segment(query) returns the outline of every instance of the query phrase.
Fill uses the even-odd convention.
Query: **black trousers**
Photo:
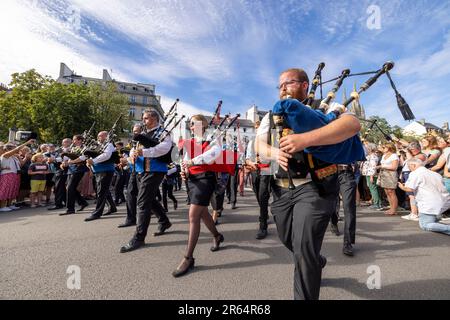
[[[230,201],[230,203],[235,204],[236,204],[237,200],[237,196],[239,181],[239,168],[240,167],[236,166],[234,175],[230,175],[227,187],[227,196]]]
[[[139,187],[137,179],[137,174],[132,172],[129,176],[127,187],[126,205],[127,207],[127,215],[125,223],[136,223],[137,219],[137,198],[139,191]],[[155,201],[153,205],[152,213],[155,214],[158,219],[158,224],[163,224],[167,222],[167,218],[159,202]]]
[[[137,209],[137,198],[139,189],[138,188],[137,180],[136,175],[135,173],[131,173],[128,181],[127,190],[126,204],[127,208],[127,217],[125,223],[132,223],[132,224],[136,223]]]
[[[116,202],[120,201],[120,200],[124,202],[126,201],[124,194],[124,189],[126,182],[128,173],[124,170],[118,170],[117,173],[116,182],[114,186],[114,190],[115,196],[114,198]]]
[[[259,220],[261,229],[267,229],[268,211],[268,206],[270,197],[270,193],[272,177],[271,175],[262,175],[256,172],[251,172],[252,182],[252,187],[257,199],[260,209]]]
[[[67,172],[63,171],[58,171],[55,175],[55,185],[54,189],[55,199],[55,206],[58,207],[62,207],[66,202],[67,197],[66,188],[67,176]]]
[[[67,200],[66,202],[68,211],[75,211],[75,202],[77,201],[80,206],[84,206],[88,205],[87,201],[83,198],[77,189],[77,188],[85,173],[83,172],[76,172],[78,173],[73,173],[69,175],[68,179],[67,190]]]
[[[217,178],[217,182],[216,187],[213,194],[211,198],[211,205],[214,211],[221,211],[224,209],[223,206],[226,190],[229,178],[229,174],[221,173],[220,176],[222,178],[218,179]]]
[[[167,200],[168,196],[175,204],[177,201],[178,200],[174,197],[173,192],[174,185],[170,183],[167,182],[167,180],[164,180],[162,184],[162,192],[163,206],[167,211],[168,207]]]
[[[338,174],[339,187],[342,198],[344,213],[344,244],[355,244],[356,222],[356,189],[357,187],[354,174],[350,169],[345,171],[340,171]],[[335,212],[331,218],[331,224],[337,225],[339,216],[340,202],[339,196],[336,200],[337,203]]]
[[[170,222],[160,203],[156,199],[157,192],[165,174],[157,172],[155,173],[147,173],[139,174],[136,176],[139,189],[137,199],[137,228],[134,236],[134,240],[143,241],[145,240],[150,222],[152,212],[159,217],[159,223],[165,223]]]
[[[92,215],[97,216],[101,216],[107,201],[109,205],[109,210],[113,211],[117,210],[113,199],[110,190],[111,183],[115,172],[104,172],[102,173],[96,173],[95,175],[97,196],[96,207]]]
[[[334,213],[336,206],[336,198],[338,194],[338,187],[337,174],[324,179],[323,188],[320,190],[316,184],[311,182],[301,186],[297,186],[295,190],[291,190],[274,185],[272,189],[273,201],[271,205],[271,209],[277,228],[279,236],[284,245],[293,253],[295,267],[294,276],[294,298],[304,300],[317,300],[319,296],[322,271],[320,253],[323,240],[331,215]]]

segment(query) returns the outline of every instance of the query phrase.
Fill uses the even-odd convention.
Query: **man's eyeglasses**
[[[293,85],[291,84],[298,83],[303,83],[303,81],[297,80],[289,80],[291,81],[287,81],[276,87],[279,90],[286,86]]]

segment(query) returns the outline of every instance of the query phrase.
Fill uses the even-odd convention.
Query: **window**
[[[148,97],[144,96],[143,99],[143,104],[146,105],[148,104]]]
[[[135,117],[136,108],[132,106],[131,106],[129,110],[129,116],[134,119]]]
[[[132,103],[136,103],[136,96],[133,96],[133,95],[129,97],[130,102]]]

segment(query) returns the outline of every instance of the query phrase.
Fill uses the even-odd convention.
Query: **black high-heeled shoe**
[[[185,275],[189,270],[194,268],[195,259],[192,257],[185,257],[183,258],[189,261],[189,262],[185,267],[180,269],[178,268],[172,273],[173,277],[179,277]]]
[[[218,251],[220,248],[220,242],[221,244],[224,240],[224,236],[223,235],[219,233],[220,234],[216,237],[214,237],[214,245],[209,249],[213,252]]]

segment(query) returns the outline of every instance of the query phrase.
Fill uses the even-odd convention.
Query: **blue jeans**
[[[421,229],[427,231],[438,232],[443,233],[447,235],[450,235],[450,225],[443,224],[437,222],[438,220],[437,216],[429,214],[420,213],[419,216],[419,224]]]

